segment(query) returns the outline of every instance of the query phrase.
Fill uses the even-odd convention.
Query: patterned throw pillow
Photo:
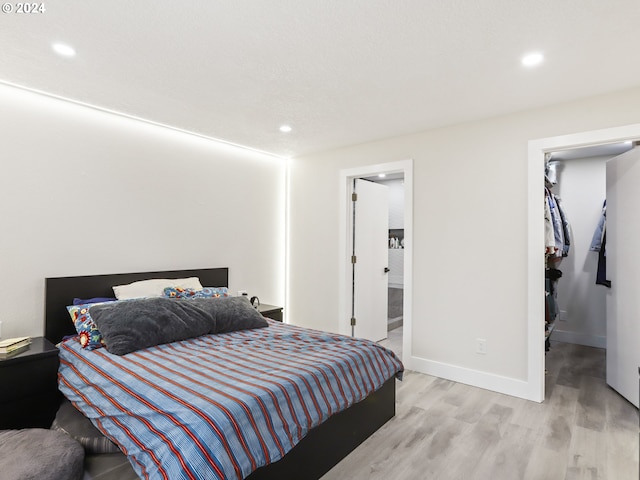
[[[105,346],[102,336],[96,325],[90,315],[89,311],[91,306],[103,304],[108,302],[104,302],[100,303],[96,303],[66,306],[76,329],[79,335],[79,340],[83,348],[91,350]]]
[[[228,297],[229,295],[227,287],[205,287],[200,290],[190,288],[172,287],[168,287],[164,289],[164,296],[171,298],[200,298],[223,297]]]

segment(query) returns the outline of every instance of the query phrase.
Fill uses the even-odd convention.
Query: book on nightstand
[[[26,344],[8,353],[0,353],[0,361],[2,361],[11,358],[20,354],[30,349],[30,344]]]
[[[25,337],[20,337],[12,338],[0,341],[0,356],[5,356],[19,351],[23,351],[28,348],[31,342],[31,338],[27,336]]]

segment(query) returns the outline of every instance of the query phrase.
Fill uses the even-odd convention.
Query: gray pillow
[[[65,399],[62,403],[51,426],[51,430],[61,431],[78,441],[84,448],[86,452],[90,454],[113,453],[120,452],[119,447],[96,428],[91,421],[75,408],[69,400]]]
[[[91,315],[97,327],[102,334],[107,350],[115,355],[123,355],[141,349],[157,345],[195,337],[209,333],[215,326],[215,319],[209,312],[197,307],[192,301],[182,301],[159,297],[141,299],[96,305],[91,308]]]
[[[141,349],[161,344],[192,338],[211,333],[223,333],[238,330],[264,327],[268,326],[267,321],[252,307],[247,299],[240,297],[177,299],[155,297],[128,301],[100,304],[91,307],[91,315],[103,338],[108,351],[117,355],[123,355]]]
[[[219,298],[197,298],[189,300],[205,310],[210,310],[215,317],[215,329],[208,333],[226,333],[234,331],[266,327],[268,323],[260,313],[254,308],[246,297],[221,297]]]
[[[83,476],[84,450],[78,442],[64,433],[50,430],[34,428],[35,429],[11,430],[0,430],[0,478],[4,479],[71,480],[80,480]]]

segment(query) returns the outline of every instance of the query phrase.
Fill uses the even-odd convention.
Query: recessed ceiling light
[[[536,52],[525,55],[521,60],[523,65],[527,67],[531,67],[536,66],[542,63],[544,59],[544,57],[541,53],[537,52]]]
[[[74,49],[68,45],[59,43],[53,43],[52,46],[53,50],[58,54],[62,56],[71,57],[75,56],[76,53]]]
[[[284,125],[280,126],[279,130],[284,133],[287,133],[292,131],[292,127],[288,125]]]
[[[379,179],[380,178],[382,178],[386,177],[386,174],[385,173],[382,173],[378,174]]]

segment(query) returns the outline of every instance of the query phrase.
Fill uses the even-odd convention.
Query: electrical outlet
[[[559,320],[564,322],[567,321],[567,311],[563,310],[560,310],[559,313]]]
[[[476,347],[476,353],[479,354],[483,354],[483,355],[487,353],[486,339],[481,339],[479,338],[475,341],[477,342]]]
[[[238,296],[248,296],[248,292],[245,290],[239,290],[238,292]]]

